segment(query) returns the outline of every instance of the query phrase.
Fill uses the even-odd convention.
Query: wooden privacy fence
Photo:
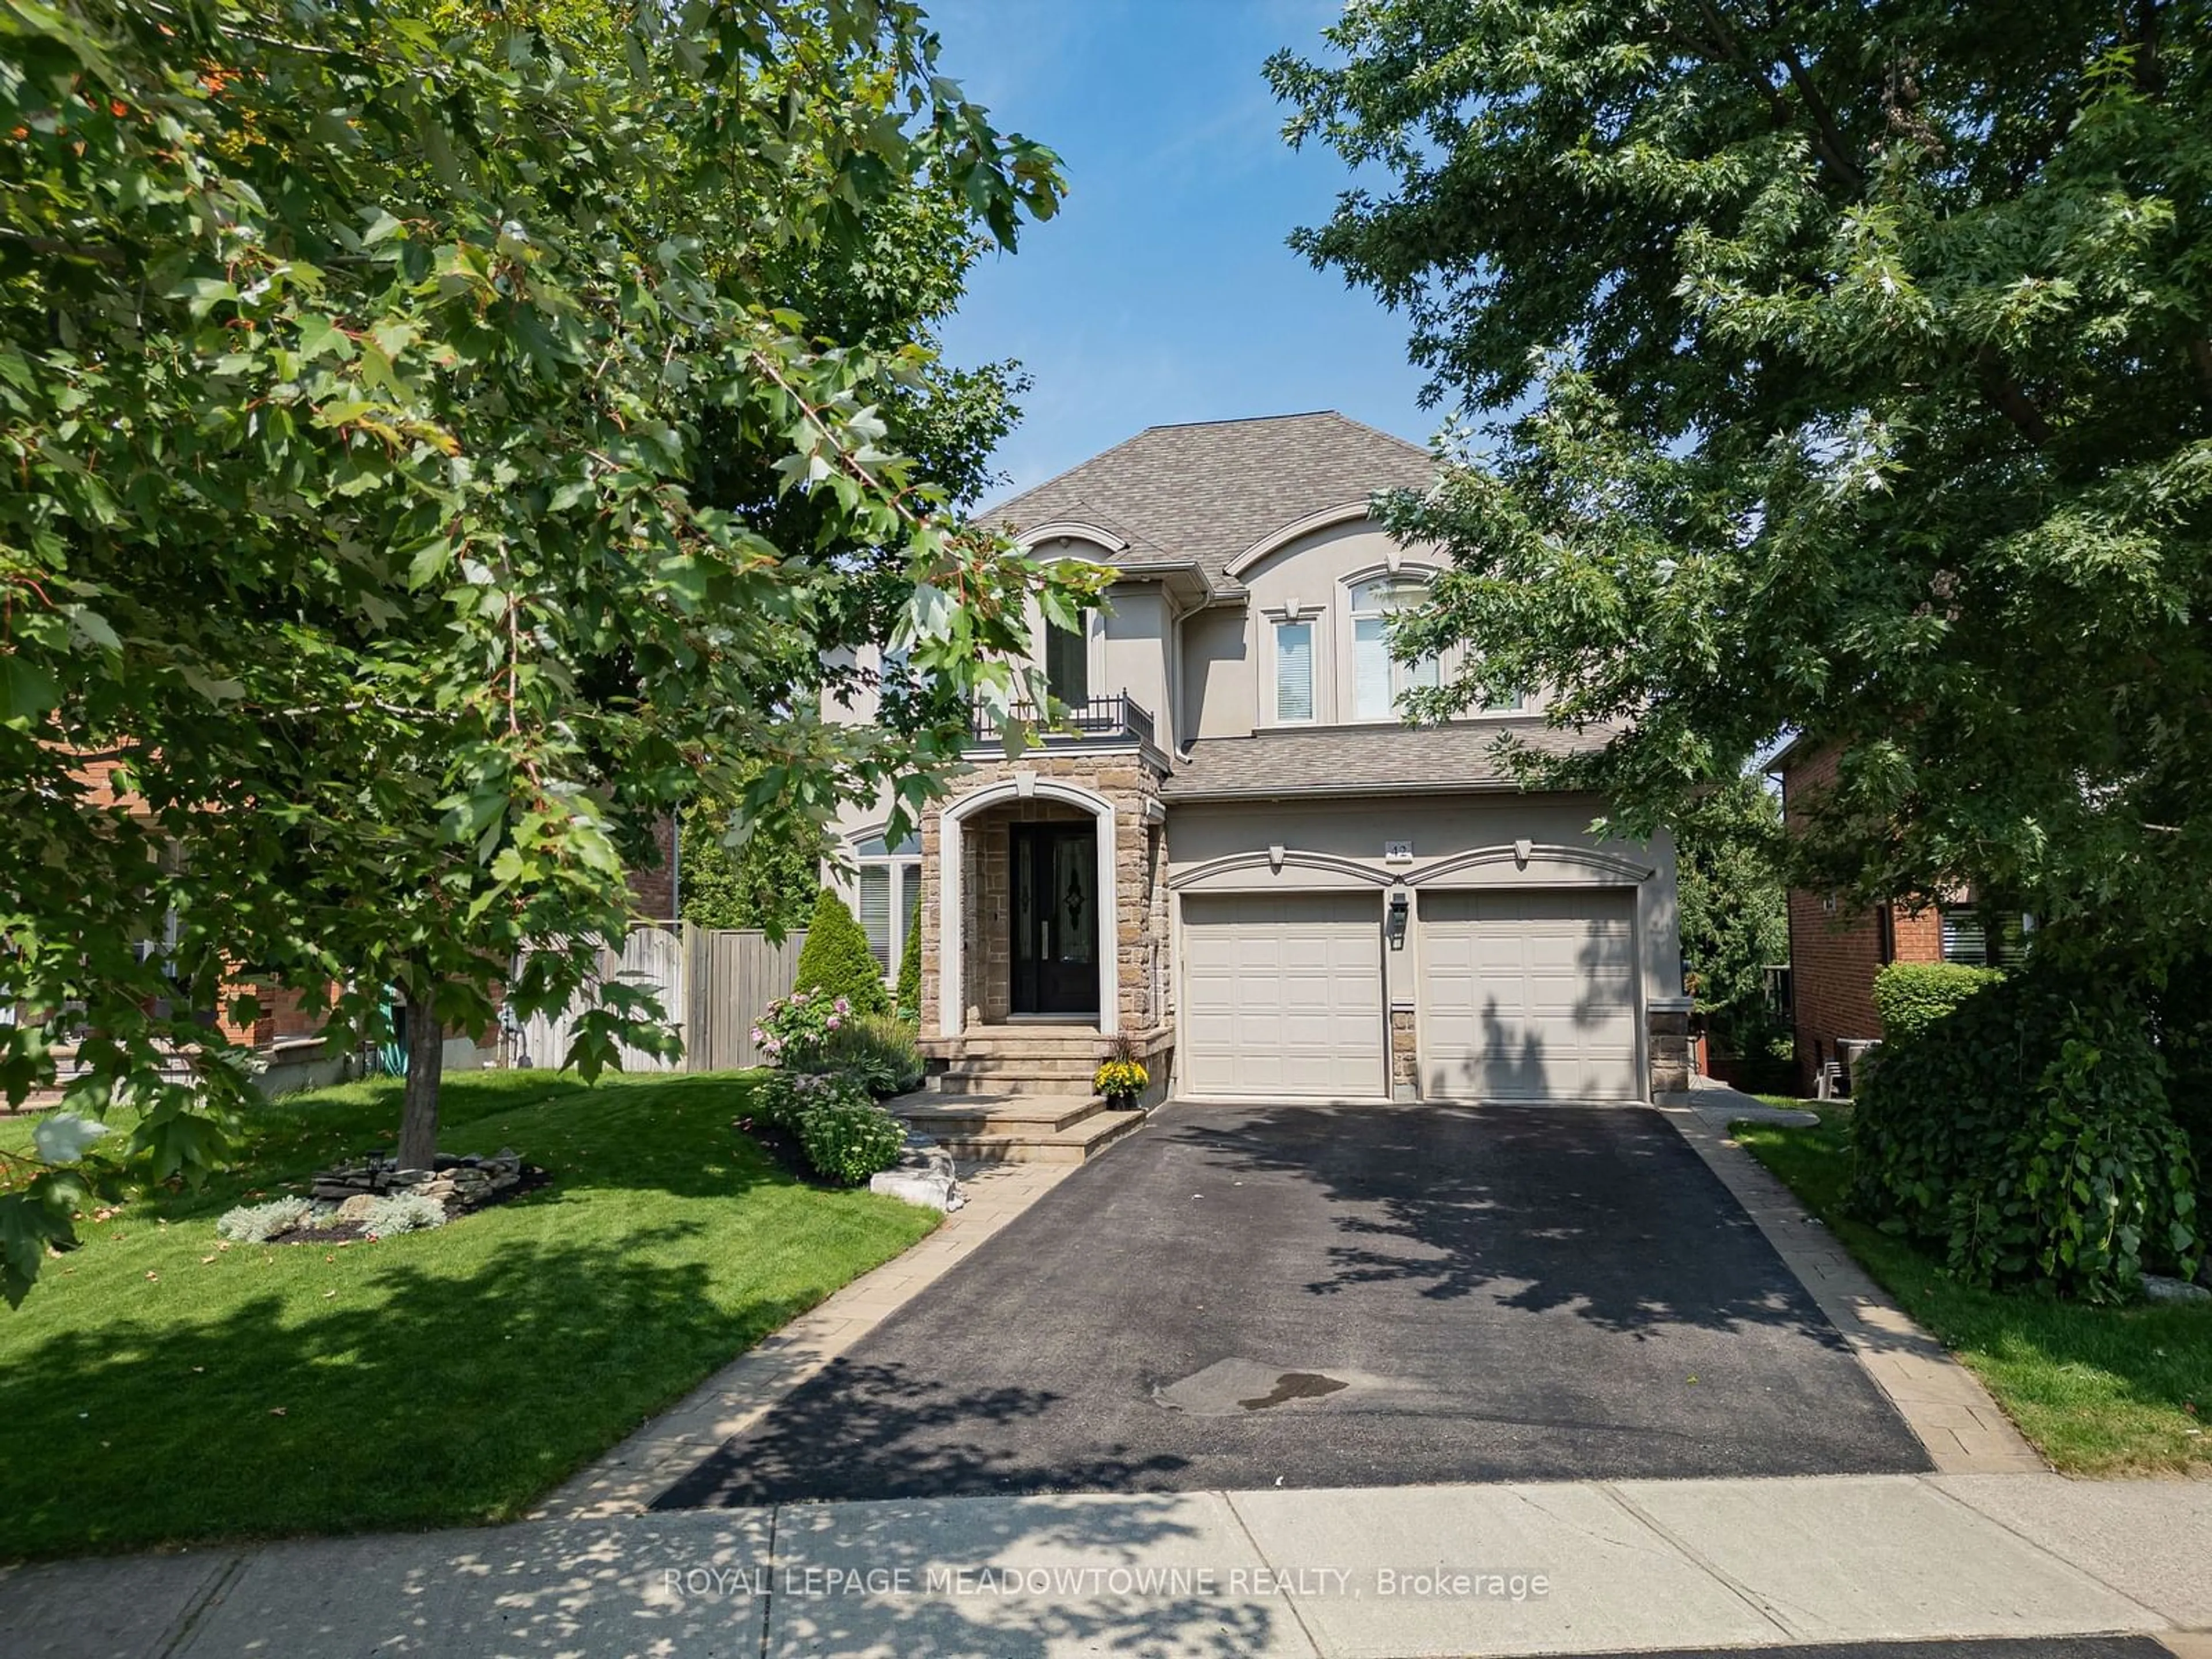
[[[769,1001],[792,990],[805,933],[795,930],[777,945],[758,930],[709,930],[686,922],[642,924],[631,927],[620,951],[601,949],[598,976],[653,988],[684,1040],[684,1054],[672,1061],[624,1048],[622,1062],[625,1070],[718,1071],[759,1065],[761,1057],[750,1036],[753,1023]],[[564,1061],[578,1017],[598,1004],[589,990],[560,1015],[536,1015],[520,1024],[514,1054],[518,1065],[557,1067]]]

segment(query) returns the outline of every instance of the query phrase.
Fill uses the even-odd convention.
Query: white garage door
[[[1184,981],[1182,1086],[1199,1096],[1371,1099],[1384,1095],[1381,905],[1376,894],[1285,895],[1188,895],[1182,901]]]
[[[1633,894],[1607,890],[1547,890],[1527,892],[1435,891],[1420,894],[1420,988],[1424,1091],[1428,1097],[1468,1100],[1637,1099],[1644,1096],[1638,1066],[1636,966]]]

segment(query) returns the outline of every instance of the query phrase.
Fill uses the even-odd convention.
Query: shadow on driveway
[[[1619,1107],[1176,1107],[1061,1185],[657,1501],[656,1508],[948,1494],[1389,1485],[1456,1481],[1890,1473],[1929,1468],[1923,1452],[1741,1209],[1670,1126],[1650,1109]]]

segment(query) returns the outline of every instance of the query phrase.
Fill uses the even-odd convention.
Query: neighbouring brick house
[[[1641,1099],[1686,1081],[1687,1045],[1672,845],[1598,842],[1588,833],[1603,803],[1587,797],[1522,793],[1490,753],[1501,732],[1548,747],[1601,743],[1608,734],[1553,732],[1525,701],[1426,729],[1403,726],[1399,696],[1456,665],[1392,662],[1384,625],[1439,569],[1440,556],[1393,543],[1369,513],[1375,491],[1431,482],[1427,453],[1332,412],[1154,428],[983,515],[1039,556],[1087,559],[1113,571],[1107,602],[1079,631],[1039,629],[1041,665],[1073,726],[1012,761],[980,720],[967,772],[902,844],[886,844],[887,805],[849,812],[838,827],[849,870],[829,866],[890,975],[920,951],[923,1043],[945,1091],[1072,1090],[1112,1039],[1132,1042],[1163,1089],[1201,1099],[1461,1100]],[[870,720],[884,659],[864,651],[856,664],[871,689],[824,709],[831,719]]]
[[[230,1041],[251,1048],[264,1065],[256,1081],[270,1095],[335,1082],[351,1072],[354,1055],[333,1050],[325,1037],[325,1012],[309,1006],[301,992],[258,981],[252,974],[243,972],[223,989],[219,1006],[197,1011],[204,1024],[221,1030]],[[86,805],[102,810],[118,805],[143,817],[142,804],[111,787],[115,763],[103,762],[88,766],[82,775],[87,784]],[[497,1054],[496,1036],[489,1034],[483,1047],[463,1034],[448,1037],[445,1062],[448,1069],[472,1069],[492,1062]],[[257,1018],[249,1025],[231,1018],[231,1000],[250,990],[259,1005]],[[163,939],[150,936],[140,946],[146,953],[159,954]],[[66,1050],[61,1057],[64,1077],[72,1063]],[[649,891],[655,877],[644,877]]]
[[[2003,965],[2017,961],[2033,926],[2032,918],[2008,916],[1994,930],[1969,895],[1855,908],[1833,896],[1793,888],[1789,896],[1791,1017],[1795,1055],[1802,1087],[1809,1093],[1822,1066],[1838,1058],[1838,1042],[1879,1039],[1882,1030],[1871,995],[1875,975],[1890,963],[1963,963]],[[1795,831],[1820,793],[1835,782],[1840,745],[1798,740],[1787,744],[1767,765],[1781,783],[1785,827]]]

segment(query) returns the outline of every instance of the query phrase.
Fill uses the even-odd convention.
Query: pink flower
[[[849,1001],[847,998],[841,996],[836,1000],[835,1006],[836,1013],[841,1016],[849,1013],[850,1010]]]
[[[763,1042],[763,1033],[758,1026],[754,1026],[750,1031],[750,1039],[754,1043],[758,1044]]]
[[[838,1016],[833,1015],[828,1018],[826,1024],[828,1030],[834,1031],[841,1028],[842,1022]]]

